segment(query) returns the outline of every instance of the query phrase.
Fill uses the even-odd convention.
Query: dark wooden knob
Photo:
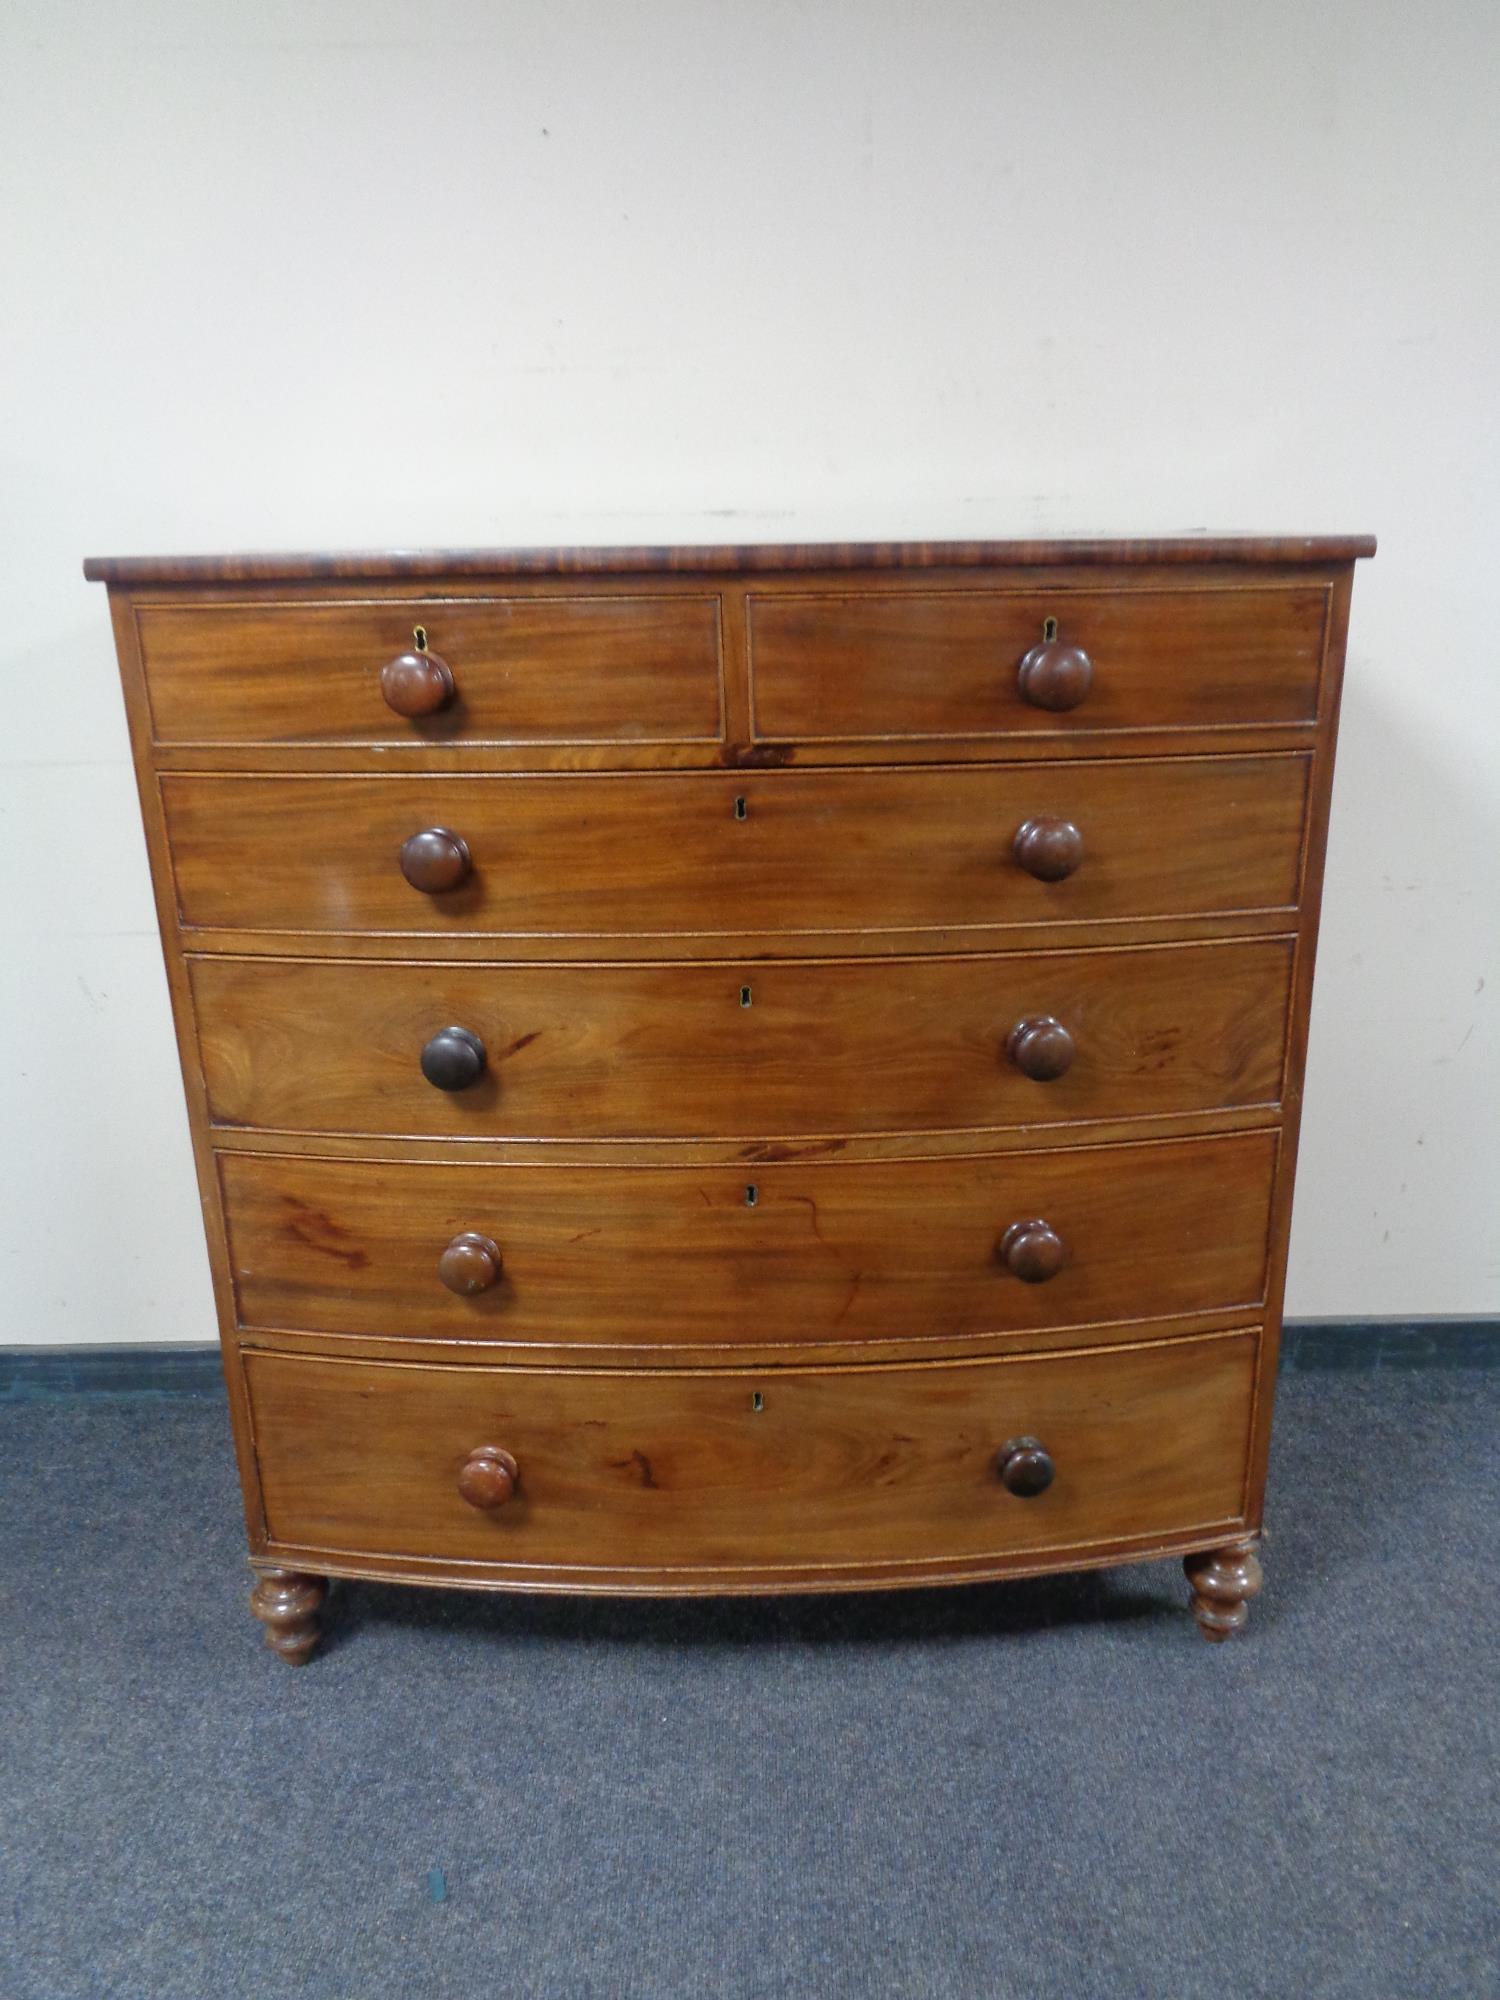
[[[1058,1274],[1066,1258],[1066,1245],[1056,1231],[1044,1220],[1038,1218],[1011,1223],[1000,1240],[1000,1255],[1012,1274],[1027,1283],[1043,1283]]]
[[[1038,1439],[1032,1436],[1023,1436],[1010,1440],[1001,1447],[996,1459],[996,1473],[1008,1492],[1017,1497],[1030,1498],[1038,1496],[1051,1485],[1055,1476],[1055,1465],[1050,1455]]]
[[[475,1508],[488,1511],[504,1505],[514,1497],[519,1483],[519,1468],[514,1457],[499,1446],[478,1446],[469,1454],[457,1476],[458,1491],[463,1499]]]
[[[1023,656],[1018,669],[1018,686],[1023,699],[1031,705],[1054,712],[1068,711],[1081,704],[1090,691],[1094,668],[1089,655],[1079,647],[1052,638],[1035,645]]]
[[[471,873],[471,856],[466,843],[460,836],[444,828],[428,828],[411,835],[402,845],[399,852],[399,862],[402,874],[410,885],[426,894],[440,894],[461,885]]]
[[[415,719],[433,714],[450,703],[455,693],[454,677],[446,662],[437,655],[427,652],[407,652],[397,656],[382,667],[380,679],[383,698],[390,708],[404,717]]]
[[[422,1051],[420,1061],[422,1073],[429,1082],[439,1089],[452,1092],[461,1091],[476,1082],[484,1073],[487,1059],[484,1044],[473,1032],[460,1026],[451,1026],[441,1030],[429,1040]]]
[[[1038,880],[1052,882],[1063,880],[1076,871],[1084,857],[1083,838],[1077,826],[1069,820],[1039,815],[1028,820],[1018,829],[1013,842],[1013,854],[1018,866]]]
[[[1062,1077],[1071,1066],[1075,1053],[1074,1039],[1063,1023],[1051,1016],[1025,1017],[1013,1027],[1007,1039],[1006,1052],[1010,1060],[1023,1074],[1036,1081],[1050,1081]]]
[[[501,1252],[492,1239],[475,1232],[464,1232],[455,1236],[441,1255],[438,1267],[441,1282],[452,1292],[460,1296],[476,1296],[495,1284],[503,1271]]]

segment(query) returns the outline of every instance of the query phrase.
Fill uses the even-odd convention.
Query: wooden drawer
[[[383,1364],[250,1352],[244,1360],[269,1540],[282,1548],[511,1565],[540,1583],[548,1572],[614,1572],[659,1584],[662,1569],[780,1573],[815,1585],[819,1567],[959,1562],[1188,1532],[1242,1517],[1256,1335],[1238,1334],[1194,1341],[1015,1360],[871,1368],[622,1372]],[[456,1479],[472,1452],[487,1445],[511,1453],[520,1474],[515,1498],[486,1512],[460,1498]],[[1021,1436],[1039,1438],[1056,1467],[1052,1485],[1029,1499],[1009,1493],[996,1476],[997,1453]]]
[[[374,744],[418,750],[431,743],[496,744],[717,740],[722,728],[720,623],[718,596],[620,594],[231,604],[146,605],[136,611],[154,736],[158,744]],[[455,677],[455,699],[436,714],[414,722],[392,711],[381,694],[381,670],[393,657],[411,650],[418,626]]]
[[[188,957],[207,1094],[214,1123],[295,1131],[461,1137],[641,1138],[754,1137],[977,1129],[1038,1122],[1163,1115],[1273,1102],[1279,1097],[1291,957],[1290,939],[1253,940],[1108,951],[938,958],[689,965],[493,965]],[[1043,1083],[1023,1074],[1007,1054],[1008,1036],[1021,1021],[1052,1016],[1076,1049],[1068,1073]],[[477,1082],[453,1092],[431,1086],[419,1067],[424,1045],[454,1024],[481,1039],[489,1064]]]
[[[920,1161],[772,1164],[761,1167],[552,1167],[415,1164],[232,1153],[218,1158],[240,1324],[250,1328],[568,1345],[764,1347],[793,1343],[961,1338],[1246,1307],[1262,1301],[1276,1134],[1262,1131],[1197,1140]],[[454,1295],[439,1278],[439,1262],[452,1239],[470,1233],[490,1240],[499,1254],[499,1275],[475,1296]],[[494,1265],[470,1259],[470,1270],[487,1279]],[[1054,1255],[1062,1268],[1039,1279]]]
[[[1308,760],[1301,755],[752,775],[363,778],[167,775],[161,781],[184,925],[292,932],[581,938],[973,931],[978,939],[1005,927],[1289,909],[1295,904]],[[448,829],[468,848],[468,876],[437,894],[414,888],[401,870],[402,843],[425,829]],[[1080,836],[1082,858],[1062,880],[1037,880],[1013,851],[1018,830],[1039,820],[1065,822]]]
[[[1328,596],[1323,586],[1249,584],[1195,589],[904,590],[750,594],[749,607],[754,733],[761,740],[1085,735],[1098,731],[1311,723],[1316,716]],[[1063,714],[1029,706],[1018,691],[1017,665],[1043,637],[1047,619],[1056,617],[1060,640],[1085,649],[1094,664],[1093,686],[1080,705]]]

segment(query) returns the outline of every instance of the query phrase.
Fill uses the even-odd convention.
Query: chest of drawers
[[[990,1579],[1178,1554],[1206,1636],[1237,1631],[1254,1594],[1324,839],[1353,563],[1374,543],[1351,538],[90,561],[109,590],[189,1105],[255,1578],[252,1605],[283,1660],[310,1656],[328,1578],[637,1593],[818,1590]]]

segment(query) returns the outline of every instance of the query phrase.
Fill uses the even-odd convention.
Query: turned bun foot
[[[259,1572],[250,1600],[252,1612],[264,1624],[266,1644],[289,1665],[304,1665],[315,1648],[321,1635],[320,1611],[327,1593],[326,1579],[278,1568]]]
[[[1263,1575],[1253,1539],[1243,1539],[1210,1551],[1192,1554],[1184,1559],[1184,1570],[1192,1589],[1192,1609],[1204,1638],[1215,1642],[1226,1640],[1244,1627],[1248,1619],[1248,1600],[1261,1589]]]

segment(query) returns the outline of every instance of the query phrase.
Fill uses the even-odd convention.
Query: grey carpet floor
[[[491,1598],[354,1586],[336,1593],[326,1651],[299,1673],[272,1659],[247,1615],[237,1499],[218,1402],[91,1399],[0,1408],[0,1870],[0,1991],[7,2000],[290,2000],[497,1993],[507,2000],[916,1996],[1277,1996],[1494,1996],[1500,1989],[1495,1893],[1500,1373],[1294,1374],[1282,1383],[1266,1586],[1245,1639],[1213,1649],[1196,1638],[1175,1564],[1003,1587],[895,1596],[682,1605]]]

